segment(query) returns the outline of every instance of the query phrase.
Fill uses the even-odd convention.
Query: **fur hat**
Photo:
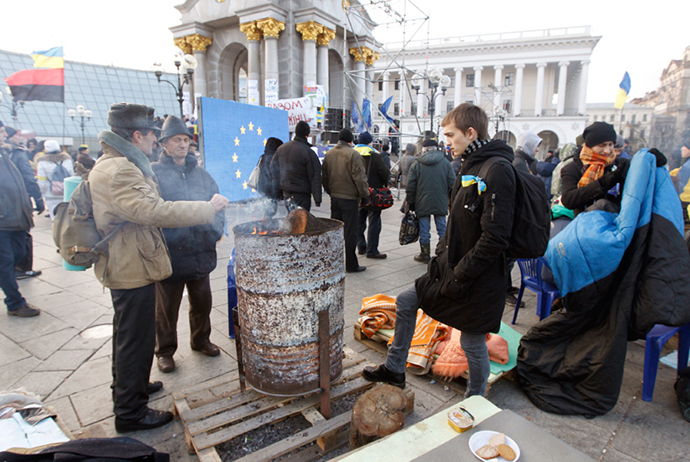
[[[304,121],[299,121],[295,128],[295,135],[302,137],[307,137],[310,133],[310,127],[308,123]]]
[[[15,135],[17,132],[17,130],[12,127],[8,126],[6,126],[5,129],[6,131],[6,135],[8,139]]]
[[[416,147],[414,144],[410,143],[409,142],[406,146],[405,151],[406,154],[411,155],[415,155],[416,151]]]
[[[107,123],[113,128],[126,129],[134,130],[135,129],[143,129],[160,131],[160,128],[155,125],[154,118],[154,108],[139,104],[129,103],[116,103],[111,105],[111,109],[108,113]]]
[[[164,142],[168,138],[180,134],[188,136],[191,140],[192,137],[189,133],[189,131],[184,121],[180,118],[173,115],[170,115],[165,121],[162,126],[162,129],[159,140],[160,142]]]
[[[617,135],[613,125],[599,121],[590,125],[583,130],[584,143],[591,148],[605,142],[609,141],[615,143],[617,139]]]
[[[354,137],[352,133],[349,129],[345,128],[344,128],[339,131],[338,138],[339,141],[343,141],[349,143],[350,143],[354,141]]]
[[[367,131],[363,132],[364,133],[359,134],[358,141],[359,144],[368,144],[372,143],[373,139],[372,135]]]
[[[59,143],[55,140],[46,140],[44,146],[45,152],[49,154],[57,153],[61,151],[61,149]]]
[[[525,131],[518,136],[517,143],[517,147],[522,149],[526,153],[530,156],[534,156],[536,152],[539,145],[541,144],[542,140],[538,135],[531,131]]]

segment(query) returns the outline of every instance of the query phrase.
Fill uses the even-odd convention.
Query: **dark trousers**
[[[33,268],[33,242],[31,234],[27,231],[25,231],[26,252],[25,256],[20,263],[16,265],[16,270],[23,272],[31,271]]]
[[[153,283],[143,287],[134,289],[110,290],[114,310],[112,343],[113,347],[112,372],[113,378],[112,386],[115,416],[127,420],[138,420],[144,417],[147,408],[148,396],[146,389],[149,379],[154,354],[155,340],[155,287]]]
[[[311,205],[311,194],[306,193],[292,193],[284,192],[284,197],[286,200],[290,198],[299,206],[303,208],[307,211],[310,211]],[[288,214],[290,211],[288,209]]]
[[[360,209],[359,213],[358,246],[360,250],[365,250],[367,255],[375,255],[379,253],[378,246],[380,233],[382,228],[381,215],[381,210],[372,210]],[[366,239],[364,233],[367,228],[367,218],[368,220],[368,229]]]
[[[23,306],[27,303],[19,291],[15,275],[15,267],[24,259],[26,251],[26,231],[22,230],[20,231],[0,231],[0,287],[4,292],[6,297],[4,301],[7,307],[8,311],[15,311]]]
[[[212,306],[212,299],[210,283],[210,275],[195,280],[165,280],[156,283],[156,340],[155,353],[156,357],[167,356],[173,356],[177,349],[177,326],[179,311],[185,285],[187,288],[189,304],[189,317],[191,336],[191,347],[201,347],[209,341],[211,330],[210,314]]]
[[[358,200],[343,199],[331,197],[331,218],[343,221],[344,225],[345,253],[345,265],[347,270],[353,270],[359,267],[358,259],[356,254],[359,214]]]

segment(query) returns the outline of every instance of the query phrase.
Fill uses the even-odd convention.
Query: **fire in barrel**
[[[242,334],[241,339],[242,355],[247,383],[260,393],[281,396],[294,396],[306,394],[319,390],[319,312],[327,310],[329,322],[330,381],[336,380],[342,373],[344,301],[343,223],[337,220],[319,219],[310,215],[308,220],[316,226],[306,226],[306,231],[301,233],[287,232],[279,220],[249,222],[234,227],[239,318]]]

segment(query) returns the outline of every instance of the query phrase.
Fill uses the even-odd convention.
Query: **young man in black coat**
[[[431,317],[462,331],[461,344],[468,360],[470,377],[466,397],[485,394],[489,372],[489,359],[485,339],[487,332],[498,332],[503,312],[507,285],[505,252],[508,248],[512,229],[516,186],[515,173],[511,164],[514,158],[512,149],[501,140],[490,141],[488,133],[488,117],[482,109],[470,103],[463,103],[447,114],[442,123],[445,136],[455,153],[462,153],[462,167],[451,194],[451,207],[446,232],[436,248],[436,255],[429,263],[426,274],[397,296],[395,335],[385,363],[375,368],[366,368],[362,374],[365,379],[405,387],[405,366],[415,326],[417,310],[421,308]],[[492,157],[500,157],[499,161],[493,164],[483,179],[478,177],[483,164]]]
[[[165,373],[175,371],[174,353],[177,349],[177,325],[180,303],[186,286],[189,302],[190,341],[192,350],[198,351],[208,356],[219,356],[220,349],[210,341],[211,327],[210,314],[212,306],[212,299],[209,274],[216,268],[216,244],[222,236],[226,217],[223,211],[217,213],[213,224],[179,228],[163,228],[169,251],[173,272],[169,278],[156,283],[156,343],[155,350],[158,368]],[[207,201],[220,191],[210,174],[199,166],[195,157],[187,152],[191,137],[183,119],[170,115],[163,124],[160,142],[164,149],[158,162],[151,165],[159,182],[161,198],[167,201]]]

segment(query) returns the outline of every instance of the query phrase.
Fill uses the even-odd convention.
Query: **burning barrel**
[[[319,390],[319,312],[328,311],[329,333],[330,380],[335,381],[342,373],[344,305],[343,223],[336,220],[318,219],[323,230],[294,234],[278,233],[281,220],[248,222],[234,227],[239,320],[241,331],[242,355],[247,383],[255,389],[265,394],[281,396],[294,396],[306,394]]]

